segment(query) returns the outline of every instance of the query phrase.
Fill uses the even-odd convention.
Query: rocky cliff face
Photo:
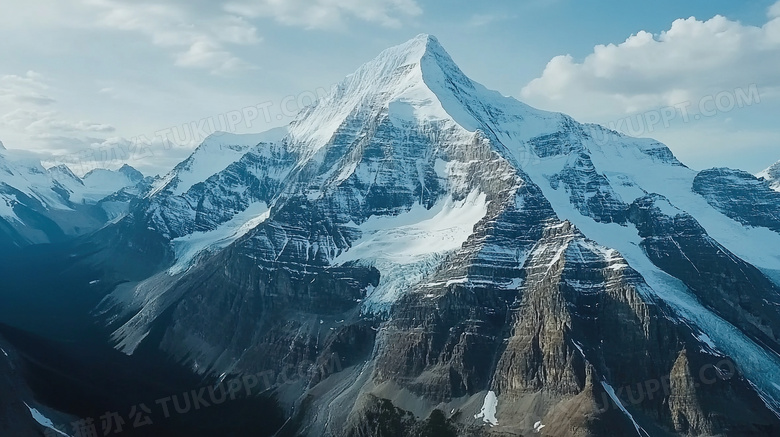
[[[424,35],[383,53],[344,80],[326,98],[301,113],[279,138],[222,135],[207,140],[190,158],[153,186],[126,216],[90,239],[98,248],[85,257],[103,270],[106,294],[97,311],[119,350],[130,355],[156,349],[209,381],[294,371],[298,376],[274,380],[267,390],[291,418],[278,434],[353,436],[408,435],[690,436],[701,435],[773,435],[780,432],[780,389],[772,382],[780,367],[778,354],[780,259],[765,249],[780,244],[775,212],[780,205],[775,193],[757,178],[731,170],[692,171],[659,142],[629,138],[597,126],[580,124],[565,115],[539,111],[488,90],[466,77],[434,38]],[[142,270],[111,262],[110,252],[146,260]]]
[[[643,240],[641,245],[652,261],[663,270],[683,281],[702,303],[717,310],[720,315],[740,327],[764,345],[777,351],[779,347],[777,340],[779,322],[777,310],[780,305],[780,288],[753,266],[741,260],[709,236],[693,217],[681,211],[663,212],[663,204],[668,205],[667,199],[649,195],[634,202],[629,212],[631,221],[635,223]],[[738,205],[740,200],[735,200],[730,206]]]
[[[702,171],[696,177],[694,181],[693,190],[705,198],[711,206],[731,218],[745,225],[766,228],[780,232],[780,193],[769,188],[761,181],[748,173],[736,170],[722,168]]]

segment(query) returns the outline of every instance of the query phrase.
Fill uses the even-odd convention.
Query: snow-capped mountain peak
[[[126,176],[129,180],[138,182],[144,178],[144,174],[139,171],[133,167],[125,163],[121,168],[117,170],[117,172]]]
[[[601,149],[627,144],[643,152],[649,151],[667,157],[670,162],[677,161],[665,146],[653,140],[628,138],[602,128],[577,124],[567,115],[535,109],[513,98],[488,89],[467,77],[434,36],[423,34],[407,42],[388,49],[347,77],[333,89],[329,95],[302,111],[290,125],[289,142],[305,160],[314,156],[348,126],[350,119],[369,120],[384,115],[397,125],[443,124],[473,134],[478,132],[487,137],[504,158],[513,161],[516,167],[522,167],[549,151],[533,150],[531,141],[563,131],[573,137],[562,152],[584,148],[581,137],[590,135],[593,129],[610,140],[590,146]]]
[[[0,155],[0,194],[16,200],[8,200],[8,205],[14,204],[20,201],[18,197],[23,196],[33,199],[47,209],[69,210],[68,201],[61,194],[53,190],[54,180],[49,172],[44,168],[40,162],[27,158],[19,159],[4,153]],[[12,209],[6,209],[5,217],[16,217],[10,211]],[[68,172],[62,172],[64,179],[69,179]],[[72,179],[69,184],[78,184]]]
[[[125,188],[136,185],[144,179],[144,175],[133,167],[126,164],[118,170],[95,169],[87,173],[83,179],[84,185],[86,189],[80,193],[73,193],[77,196],[72,200],[77,202],[96,203],[102,199]]]
[[[762,178],[769,182],[771,187],[776,191],[780,191],[780,160],[778,162],[758,174],[757,177]]]
[[[59,165],[55,166],[48,169],[49,173],[56,179],[59,181],[71,181],[77,184],[83,185],[82,179],[75,175],[68,166],[64,164]]]
[[[111,272],[122,285],[104,300],[116,347],[129,355],[154,347],[200,373],[240,375],[330,356],[335,350],[350,350],[350,377],[324,384],[305,426],[310,435],[352,435],[348,428],[371,411],[370,396],[389,397],[400,409],[428,415],[420,406],[447,406],[465,435],[481,435],[479,413],[501,432],[538,433],[543,419],[550,434],[578,424],[565,420],[583,414],[617,425],[608,435],[645,434],[643,426],[670,428],[670,435],[751,434],[761,422],[780,430],[780,388],[775,381],[780,368],[780,259],[768,248],[780,246],[780,195],[751,174],[728,169],[695,171],[681,164],[667,147],[655,140],[630,138],[598,126],[582,124],[565,115],[538,110],[486,88],[466,77],[434,37],[422,35],[385,51],[343,80],[330,94],[302,112],[279,142],[248,135],[217,134],[208,138],[125,217],[105,229],[118,250],[149,258],[148,276]],[[639,381],[658,381],[668,375],[675,383],[656,398],[623,406],[620,392]],[[728,356],[740,374],[704,387],[685,383],[698,373]],[[716,406],[702,401],[726,394],[728,401]],[[328,375],[319,375],[304,386],[315,387]],[[612,399],[611,404],[598,404],[599,391]],[[583,409],[608,407],[610,416]],[[307,396],[298,385],[289,399]],[[728,415],[731,409],[758,416]]]
[[[290,142],[306,157],[312,156],[330,141],[349,118],[371,119],[383,112],[388,113],[392,119],[400,122],[418,120],[429,121],[451,119],[437,94],[447,95],[440,89],[433,89],[427,82],[435,82],[444,77],[469,86],[470,82],[460,71],[444,49],[433,36],[422,34],[406,43],[387,49],[371,61],[363,65],[333,88],[330,94],[299,114],[290,127]]]

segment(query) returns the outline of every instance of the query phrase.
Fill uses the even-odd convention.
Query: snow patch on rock
[[[497,426],[499,423],[496,417],[496,411],[498,403],[497,397],[494,391],[489,391],[486,396],[483,403],[480,413],[474,416],[476,420],[477,419],[482,419],[484,423],[488,424],[492,427],[493,426]]]
[[[35,421],[42,426],[51,430],[58,435],[69,437],[70,436],[57,429],[52,421],[35,408],[31,407],[26,403],[23,404],[27,407]]]

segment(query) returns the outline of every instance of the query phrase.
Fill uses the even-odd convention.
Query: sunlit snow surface
[[[710,236],[742,259],[763,270],[780,271],[780,252],[766,249],[770,247],[780,247],[780,234],[766,228],[747,227],[712,208],[703,197],[692,191],[693,181],[698,173],[686,167],[669,165],[658,161],[645,154],[638,151],[637,146],[643,141],[623,137],[620,142],[615,141],[603,146],[589,144],[592,159],[597,169],[611,180],[618,178],[631,181],[649,193],[657,193],[666,197],[673,206],[686,212],[697,220]],[[631,203],[635,198],[624,198],[624,202]],[[544,180],[534,180],[541,185],[547,185]]]
[[[376,267],[381,273],[379,285],[370,292],[364,302],[365,308],[369,311],[383,311],[413,285],[419,282],[437,266],[445,255],[459,248],[473,232],[473,228],[487,213],[486,195],[473,190],[464,200],[455,201],[451,198],[438,202],[429,210],[418,204],[406,213],[393,217],[373,216],[358,227],[363,236],[347,251],[334,260],[334,264],[342,264],[348,261],[356,261]]]

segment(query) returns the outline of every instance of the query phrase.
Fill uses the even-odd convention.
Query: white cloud
[[[780,8],[779,2],[770,8],[768,22],[760,27],[745,25],[718,15],[704,22],[693,18],[675,20],[669,30],[656,35],[641,31],[620,44],[598,45],[581,63],[568,55],[557,56],[550,61],[541,76],[527,84],[522,90],[523,99],[534,106],[566,112],[578,117],[598,120],[690,101],[694,102],[714,93],[757,85],[763,96],[780,86]]]
[[[0,76],[0,100],[21,103],[29,103],[38,106],[44,106],[52,104],[56,101],[44,93],[48,88],[43,79],[42,75],[33,71],[28,71],[24,76],[14,75],[6,75]]]
[[[177,53],[175,64],[184,67],[188,67],[209,69],[216,74],[226,74],[238,70],[256,68],[234,56],[229,52],[221,49],[219,45],[207,40],[195,41],[186,52]]]
[[[251,66],[230,52],[228,45],[252,45],[261,41],[254,26],[242,17],[222,13],[214,15],[206,13],[195,14],[187,8],[173,2],[162,3],[124,2],[120,0],[87,0],[87,4],[95,8],[99,13],[98,24],[104,28],[138,32],[150,38],[154,45],[175,50],[176,65],[210,70],[213,73],[225,73]]]
[[[107,133],[115,131],[114,127],[106,124],[96,123],[85,120],[74,122],[61,119],[56,111],[40,111],[33,109],[23,109],[19,108],[8,113],[0,117],[0,124],[20,130],[24,130],[33,135],[45,135],[53,132],[76,133],[88,133],[90,132]]]
[[[0,129],[10,149],[21,153],[26,152],[38,159],[61,155],[83,149],[89,145],[105,141],[101,136],[115,132],[115,128],[111,125],[84,120],[73,121],[62,116],[59,111],[51,107],[54,100],[41,93],[51,89],[43,75],[29,70],[25,75],[5,75],[0,78]]]
[[[269,17],[284,25],[299,26],[311,29],[333,29],[345,26],[347,18],[353,18],[382,25],[388,27],[400,27],[403,19],[422,15],[422,9],[415,0],[376,0],[370,1],[358,0],[244,0],[229,3],[225,6],[225,10],[232,13],[251,18],[262,17]]]
[[[769,8],[768,13],[768,17],[771,19],[780,17],[780,1],[778,1],[778,2],[774,4]]]

